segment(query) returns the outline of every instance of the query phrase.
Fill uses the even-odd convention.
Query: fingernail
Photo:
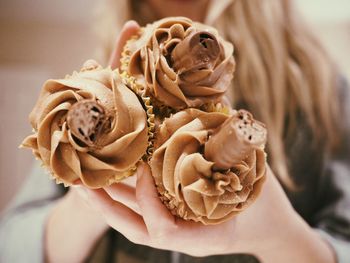
[[[82,184],[82,183],[81,179],[78,179],[74,181],[71,186],[74,187],[83,185]]]
[[[129,20],[124,24],[129,26],[130,25],[138,25],[138,23],[134,20]]]

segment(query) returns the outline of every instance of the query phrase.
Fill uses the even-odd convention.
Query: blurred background
[[[92,27],[96,4],[95,0],[52,0],[48,1],[36,0],[0,0],[0,81],[1,85],[0,108],[0,212],[14,195],[30,171],[34,159],[30,150],[19,150],[18,146],[26,135],[32,131],[28,121],[28,115],[37,99],[42,83],[49,78],[60,78],[73,71],[79,69],[86,59],[96,57],[96,50],[98,43]],[[306,1],[296,0],[301,11],[343,72],[349,78],[350,76],[350,0],[310,0]]]

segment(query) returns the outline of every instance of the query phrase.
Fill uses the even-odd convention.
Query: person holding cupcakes
[[[108,2],[103,16],[114,23],[104,24],[104,51],[111,67],[104,68],[89,60],[80,71],[60,80],[48,80],[30,117],[35,132],[23,141],[50,171],[55,179],[71,186],[68,191],[50,181],[37,170],[32,176],[12,207],[0,221],[0,260],[6,262],[41,261],[56,262],[345,262],[350,260],[349,216],[346,211],[350,196],[349,160],[350,146],[347,136],[350,132],[348,101],[350,97],[347,85],[322,48],[300,21],[290,0],[278,1],[209,1],[132,0]],[[120,35],[115,45],[111,39],[120,28]],[[23,253],[16,253],[20,246]]]

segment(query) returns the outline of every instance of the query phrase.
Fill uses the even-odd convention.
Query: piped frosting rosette
[[[157,130],[157,135],[155,143],[155,151],[151,160],[150,164],[157,189],[163,202],[173,214],[187,220],[199,221],[205,224],[217,224],[228,220],[251,204],[257,197],[265,180],[266,168],[266,159],[264,148],[266,137],[266,130],[263,124],[254,120],[250,113],[242,110],[234,112],[231,116],[216,112],[209,113],[194,109],[187,109],[167,118]]]
[[[86,62],[80,72],[75,72],[63,79],[49,80],[44,84],[38,100],[30,115],[30,120],[34,133],[23,141],[22,146],[31,148],[36,157],[42,160],[44,166],[47,167],[58,183],[63,183],[67,186],[80,179],[83,184],[91,188],[103,187],[119,181],[132,174],[136,168],[136,164],[145,153],[148,145],[148,133],[146,112],[135,94],[123,83],[118,71],[113,71],[109,68],[103,68],[92,60]]]
[[[160,20],[143,28],[139,35],[128,41],[123,52],[121,69],[137,81],[141,90],[137,92],[145,96],[151,96],[154,105],[161,108],[165,106],[177,110],[192,107],[199,107],[207,103],[217,103],[230,85],[235,67],[232,44],[223,40],[215,29],[209,26],[195,22],[183,17],[172,17]]]

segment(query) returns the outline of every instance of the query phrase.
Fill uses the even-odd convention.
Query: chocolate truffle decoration
[[[266,140],[267,132],[264,124],[255,120],[250,112],[244,110],[240,110],[229,118],[217,129],[213,133],[205,144],[205,149],[204,151],[206,159],[214,162],[214,170],[224,170],[229,169],[244,159],[254,150],[264,147]]]
[[[73,105],[68,112],[67,117],[67,123],[68,127],[73,135],[81,142],[90,147],[98,147],[98,143],[101,137],[109,130],[110,122],[107,116],[103,106],[92,100],[81,100]]]
[[[220,47],[218,41],[214,35],[208,32],[204,31],[194,32],[184,38],[184,40],[177,44],[171,54],[171,59],[173,64],[173,68],[180,74],[188,72],[195,70],[208,69],[213,69],[219,57],[220,53]]]

